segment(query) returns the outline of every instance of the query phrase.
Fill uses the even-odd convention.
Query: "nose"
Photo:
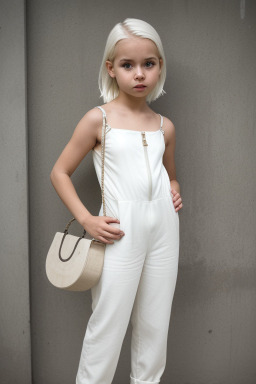
[[[144,79],[145,77],[144,73],[141,68],[142,67],[138,67],[136,68],[135,79]]]

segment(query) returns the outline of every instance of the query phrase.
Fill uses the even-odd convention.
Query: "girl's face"
[[[117,83],[119,87],[119,93],[124,93],[135,97],[146,98],[149,93],[154,89],[157,84],[161,72],[162,60],[159,56],[158,50],[155,44],[152,40],[138,37],[130,37],[132,38],[122,39],[116,45],[114,62],[106,61],[107,71],[112,78],[116,78]]]

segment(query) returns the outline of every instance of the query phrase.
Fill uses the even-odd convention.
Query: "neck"
[[[122,92],[119,92],[119,94],[113,101],[114,104],[121,104],[126,107],[126,108],[131,110],[134,112],[139,112],[144,111],[149,109],[148,105],[146,101],[146,97],[142,97],[138,98],[128,95]]]

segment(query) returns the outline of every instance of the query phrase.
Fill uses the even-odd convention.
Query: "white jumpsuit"
[[[165,149],[164,130],[162,129],[163,119],[161,115],[160,129],[156,131],[145,131],[131,130],[109,127],[104,109],[99,107],[103,113],[103,124],[106,123],[104,184],[106,215],[120,219],[120,224],[109,224],[119,226],[126,234],[120,239],[106,245],[103,271],[99,282],[91,289],[92,299],[92,311],[85,334],[76,380],[76,384],[111,384],[115,373],[122,345],[130,319],[132,327],[130,384],[153,384],[159,382],[166,365],[168,332],[172,303],[177,279],[179,254],[179,214],[175,210],[172,199],[170,181],[167,171],[163,164],[162,159]],[[101,186],[101,151],[93,149],[93,160],[98,179]],[[103,216],[103,203],[98,215]]]

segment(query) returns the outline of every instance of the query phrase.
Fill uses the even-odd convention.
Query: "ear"
[[[160,74],[162,69],[163,63],[163,59],[161,58],[159,58],[159,76]]]
[[[113,63],[111,61],[107,60],[105,64],[106,64],[106,67],[108,72],[110,76],[110,77],[114,78],[115,76],[113,65]]]

